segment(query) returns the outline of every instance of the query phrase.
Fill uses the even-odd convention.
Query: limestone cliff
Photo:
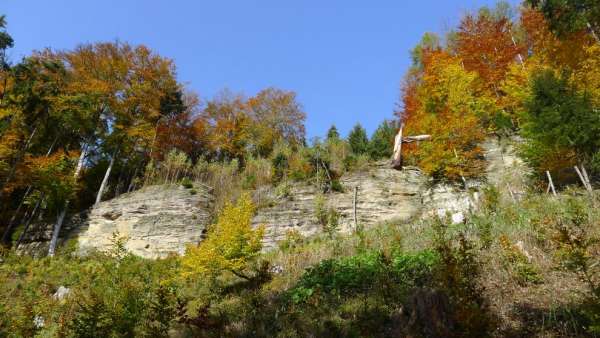
[[[80,253],[85,253],[92,249],[105,250],[112,246],[113,232],[126,239],[125,248],[135,254],[147,258],[162,257],[171,253],[183,253],[187,244],[200,242],[205,226],[210,222],[212,196],[206,187],[198,186],[191,190],[175,185],[151,186],[101,203],[89,212],[76,215],[67,222],[61,234],[62,243],[67,239],[77,240]],[[52,224],[38,224],[25,239],[25,243],[20,246],[19,250],[35,254],[44,253],[51,235]]]
[[[356,213],[358,225],[369,227],[382,222],[394,222],[399,225],[406,223],[412,219],[435,216],[450,216],[453,222],[462,222],[468,211],[476,207],[481,186],[487,181],[510,192],[511,199],[523,192],[518,183],[524,179],[524,166],[509,146],[503,146],[493,139],[483,144],[488,167],[483,179],[467,181],[467,188],[462,184],[435,184],[417,168],[406,167],[400,171],[392,169],[388,160],[374,163],[365,170],[346,174],[339,180],[344,191],[324,194],[325,207],[334,209],[339,216],[339,230],[347,233],[354,229],[354,190],[357,189]],[[196,182],[194,189],[186,189],[178,185],[152,186],[101,203],[90,211],[73,216],[66,224],[61,235],[61,239],[77,240],[80,252],[84,253],[92,249],[107,250],[112,244],[112,234],[116,233],[127,238],[125,247],[135,254],[145,257],[161,257],[171,253],[183,253],[187,244],[200,242],[204,230],[211,220],[212,200],[211,189]],[[284,238],[289,230],[294,230],[307,237],[321,232],[322,228],[315,216],[316,198],[319,194],[315,187],[304,182],[291,182],[284,195],[276,187],[263,187],[255,191],[254,197],[259,207],[253,222],[253,226],[266,225],[265,248],[273,248]],[[42,224],[35,225],[25,238],[25,242],[19,247],[22,252],[44,253],[51,234],[52,224]]]

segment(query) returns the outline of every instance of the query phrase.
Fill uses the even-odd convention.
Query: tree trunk
[[[132,191],[135,185],[135,179],[137,175],[139,168],[139,166],[136,166],[134,171],[133,175],[130,180],[130,183],[126,192],[128,193]]]
[[[25,224],[23,230],[19,236],[19,237],[15,245],[15,248],[19,248],[18,247],[22,241],[26,233],[27,232],[32,221],[35,217],[36,212],[44,198],[44,195],[42,194],[36,203],[35,207],[32,211],[31,215],[29,215]]]
[[[402,157],[401,152],[402,152],[403,130],[404,124],[402,123],[399,131],[395,138],[394,144],[393,157],[392,166],[394,169],[398,169],[398,170],[402,168]]]
[[[590,31],[590,32],[596,41],[596,42],[600,44],[600,39],[593,28],[589,22],[589,21],[586,20],[586,25]]]
[[[54,256],[59,234],[67,211],[69,206],[70,200],[66,200],[64,206],[62,210],[59,214],[53,230],[53,232],[48,251],[48,256],[52,257]],[[83,145],[80,156],[74,174],[75,182],[79,177],[79,175],[83,167],[83,165],[87,152],[87,144]]]
[[[102,182],[96,197],[95,206],[97,206],[101,201],[102,195],[106,186],[107,185],[111,170],[112,170],[118,151],[116,149],[112,156],[108,167],[106,171]]]
[[[549,171],[546,171],[546,173],[549,183],[549,187],[551,190],[554,196],[558,196],[557,195],[553,182],[552,178]]]

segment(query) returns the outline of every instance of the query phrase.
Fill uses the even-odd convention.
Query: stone
[[[64,299],[65,297],[69,295],[70,291],[71,291],[70,288],[67,288],[61,285],[53,295],[53,299],[60,301]]]
[[[209,192],[209,188],[202,185],[195,186],[196,194],[178,185],[148,186],[134,192],[123,194],[116,198],[102,202],[91,210],[72,216],[65,224],[60,236],[60,245],[71,239],[77,241],[79,253],[84,255],[92,250],[108,251],[113,245],[113,234],[126,239],[125,248],[132,253],[145,258],[153,258],[164,257],[172,253],[183,254],[187,245],[200,242],[204,235],[204,231],[211,219],[213,197]],[[19,246],[18,251],[36,256],[44,255],[47,251],[48,243],[52,233],[52,223],[40,223],[27,235],[23,244]]]
[[[187,244],[201,242],[203,232],[210,220],[210,206],[213,198],[203,186],[196,187],[197,194],[191,194],[189,190],[177,185],[151,186],[101,203],[90,212],[88,220],[85,225],[76,230],[80,253],[85,253],[92,249],[107,250],[113,245],[112,238],[113,233],[126,238],[125,247],[131,253],[148,258],[164,257],[172,253],[183,254]]]

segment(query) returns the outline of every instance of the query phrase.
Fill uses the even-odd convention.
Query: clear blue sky
[[[48,47],[56,49],[71,49],[79,43],[120,40],[135,44],[145,44],[162,55],[173,59],[177,66],[179,80],[204,98],[209,98],[223,88],[252,95],[261,89],[270,86],[296,91],[307,113],[307,132],[309,137],[323,135],[331,124],[335,124],[343,135],[359,120],[371,133],[383,119],[391,117],[399,96],[400,80],[410,64],[409,51],[426,31],[443,33],[456,24],[461,14],[484,5],[493,5],[495,0],[469,0],[455,1],[433,0],[408,1],[398,0],[377,1],[331,0],[267,0],[263,1],[233,0],[196,1],[169,0],[0,0],[0,12],[7,15],[9,33],[15,38],[15,47],[9,54],[15,62],[33,50]]]

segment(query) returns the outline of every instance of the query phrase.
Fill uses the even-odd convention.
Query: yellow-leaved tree
[[[225,271],[245,279],[252,279],[246,273],[252,261],[258,256],[262,248],[262,241],[264,234],[264,225],[253,230],[251,221],[255,208],[248,194],[243,194],[238,200],[236,204],[228,203],[219,216],[217,222],[208,228],[207,238],[198,245],[189,245],[182,259],[182,271],[183,277],[203,276],[213,279]]]

